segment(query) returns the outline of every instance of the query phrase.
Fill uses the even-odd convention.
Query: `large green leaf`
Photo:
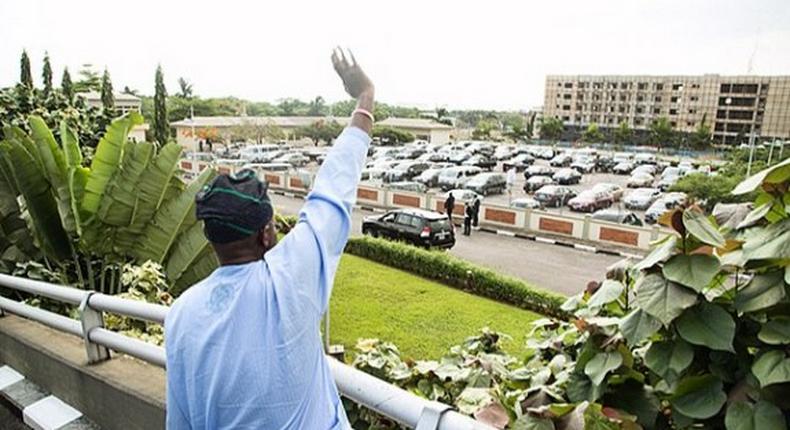
[[[756,360],[752,366],[752,372],[759,382],[762,388],[773,384],[790,382],[790,360],[783,351],[777,350],[766,352]]]
[[[781,410],[775,405],[769,402],[760,400],[755,404],[740,401],[729,405],[725,418],[725,425],[727,430],[787,430],[786,422]]]
[[[80,149],[77,135],[68,125],[66,121],[61,121],[60,126],[60,130],[61,144],[64,157],[64,161],[67,168],[77,167],[82,165],[83,157]]]
[[[116,246],[120,249],[133,249],[142,238],[142,233],[147,224],[152,220],[154,215],[169,194],[177,195],[179,193],[173,193],[173,181],[181,181],[175,176],[178,171],[178,164],[182,149],[180,145],[171,143],[163,146],[154,159],[150,161],[139,181],[137,187],[139,196],[132,219],[128,227],[122,229],[116,237]]]
[[[206,169],[179,195],[163,204],[143,232],[142,239],[134,249],[135,256],[141,261],[150,260],[160,263],[164,261],[178,234],[186,223],[194,219],[194,200],[197,193],[215,174],[212,169]]]
[[[693,347],[681,339],[654,342],[647,351],[645,358],[645,365],[652,371],[663,378],[672,381],[676,380],[681,374],[692,363],[694,356],[694,352]]]
[[[779,271],[773,271],[767,273],[756,275],[747,286],[738,291],[735,300],[736,309],[740,312],[752,312],[765,309],[779,303],[786,295],[783,276],[783,272]]]
[[[517,419],[512,426],[512,430],[555,430],[556,428],[554,422],[550,419],[528,414],[526,414]]]
[[[178,279],[172,289],[171,294],[177,296],[186,289],[210,275],[220,264],[212,248],[206,248],[197,259]]]
[[[641,277],[636,285],[636,302],[644,311],[655,317],[667,326],[685,310],[695,304],[697,300],[697,296],[693,291],[665,279],[661,275],[655,274],[649,274]]]
[[[666,279],[673,281],[691,288],[698,292],[702,292],[709,285],[720,269],[720,264],[718,258],[710,255],[696,254],[691,255],[679,254],[669,259],[663,267],[662,272]]]
[[[773,345],[790,344],[790,316],[777,316],[764,323],[758,335],[758,338],[765,343]]]
[[[25,201],[36,236],[45,254],[54,260],[62,260],[70,256],[71,251],[69,238],[61,223],[58,213],[58,207],[51,188],[34,157],[17,138],[6,142],[0,150],[7,159],[7,165],[10,165],[15,182]]]
[[[89,170],[81,165],[82,161],[82,156],[77,136],[71,128],[63,120],[60,125],[61,149],[64,155],[64,160],[66,168],[66,174],[65,178],[69,199],[71,213],[74,219],[77,238],[82,236],[81,226],[83,217],[82,210],[82,201],[84,194],[85,185],[87,181]]]
[[[737,195],[740,194],[745,194],[756,190],[773,172],[785,169],[790,168],[790,157],[782,162],[773,166],[767,168],[751,176],[740,183],[731,193]],[[771,180],[770,182],[780,182]]]
[[[744,257],[751,260],[762,259],[790,259],[790,219],[771,224],[759,230],[756,234],[749,236],[743,246]]]
[[[649,255],[634,265],[634,270],[644,270],[664,261],[671,256],[675,249],[677,244],[677,236],[673,235],[670,235],[662,241],[653,249]]]
[[[123,160],[124,150],[128,140],[128,134],[133,127],[143,123],[142,116],[135,112],[131,112],[120,118],[113,120],[100,140],[93,158],[89,177],[85,187],[85,193],[83,201],[83,209],[90,214],[95,214],[99,209],[102,198],[110,182],[117,173]]]
[[[635,346],[645,339],[657,332],[661,327],[661,322],[657,319],[641,309],[636,309],[629,314],[620,321],[620,329],[623,335],[630,346]]]
[[[603,381],[608,373],[615,370],[621,366],[623,362],[623,356],[617,351],[612,351],[610,352],[600,352],[593,357],[584,367],[584,373],[589,377],[593,384],[600,385]]]
[[[590,307],[601,307],[618,299],[626,287],[620,282],[612,280],[605,280],[595,293],[590,298],[587,304]]]
[[[699,419],[707,419],[715,415],[719,412],[726,401],[727,397],[723,390],[723,385],[720,379],[712,375],[704,375],[700,376],[693,376],[682,379],[679,383],[670,401],[673,407],[682,414],[689,417]]]
[[[125,151],[121,169],[107,186],[107,190],[102,198],[98,214],[99,219],[104,223],[115,226],[128,226],[131,222],[139,198],[138,185],[140,179],[153,155],[154,147],[153,143],[128,143]]]
[[[173,250],[168,258],[166,266],[166,273],[171,282],[177,281],[190,266],[194,264],[205,250],[210,248],[210,244],[205,237],[202,226],[202,222],[194,222],[185,232],[179,235],[173,247]]]
[[[701,212],[691,209],[686,209],[683,214],[683,224],[688,232],[702,242],[709,245],[717,247],[724,247],[726,243],[725,239],[708,216]]]
[[[705,346],[711,349],[734,352],[733,345],[736,324],[731,315],[720,306],[703,301],[698,305],[684,312],[676,322],[676,327],[679,335],[688,342],[697,345]]]

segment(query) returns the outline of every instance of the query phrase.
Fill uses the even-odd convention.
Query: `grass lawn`
[[[384,265],[351,255],[345,254],[342,258],[337,274],[331,302],[331,341],[345,345],[347,353],[353,353],[354,346],[359,338],[377,338],[395,343],[404,357],[419,359],[439,358],[453,346],[486,326],[514,337],[503,345],[508,352],[518,356],[523,350],[524,335],[529,329],[528,324],[541,316],[534,313],[467,293]]]

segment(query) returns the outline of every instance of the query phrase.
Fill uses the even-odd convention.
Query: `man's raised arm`
[[[333,65],[349,94],[357,100],[357,107],[352,114],[349,126],[338,136],[316,176],[313,186],[299,215],[298,223],[280,244],[267,255],[273,275],[289,278],[291,287],[298,289],[294,293],[301,294],[321,314],[327,308],[336,269],[350,232],[351,224],[351,211],[356,201],[356,191],[367,154],[373,122],[374,86],[350,53],[347,58],[339,49],[332,54]]]

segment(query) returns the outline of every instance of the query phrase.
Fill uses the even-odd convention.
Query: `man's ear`
[[[268,222],[260,231],[260,235],[261,245],[267,250],[273,248],[277,243],[277,236],[276,229],[273,222]]]

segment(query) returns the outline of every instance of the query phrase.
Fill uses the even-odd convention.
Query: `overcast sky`
[[[232,96],[271,101],[285,97],[312,98],[319,94],[332,102],[345,96],[329,62],[330,48],[338,44],[352,48],[377,86],[379,100],[428,108],[526,109],[542,103],[545,74],[746,74],[753,54],[752,74],[790,74],[790,0],[652,0],[388,1],[169,1],[1,0],[0,5],[0,87],[18,81],[18,57],[24,48],[32,58],[34,77],[39,80],[42,54],[49,50],[58,84],[63,66],[68,66],[73,78],[82,63],[109,69],[116,90],[129,86],[151,95],[156,64],[162,63],[169,92],[175,92],[178,76],[188,79],[199,96]]]

